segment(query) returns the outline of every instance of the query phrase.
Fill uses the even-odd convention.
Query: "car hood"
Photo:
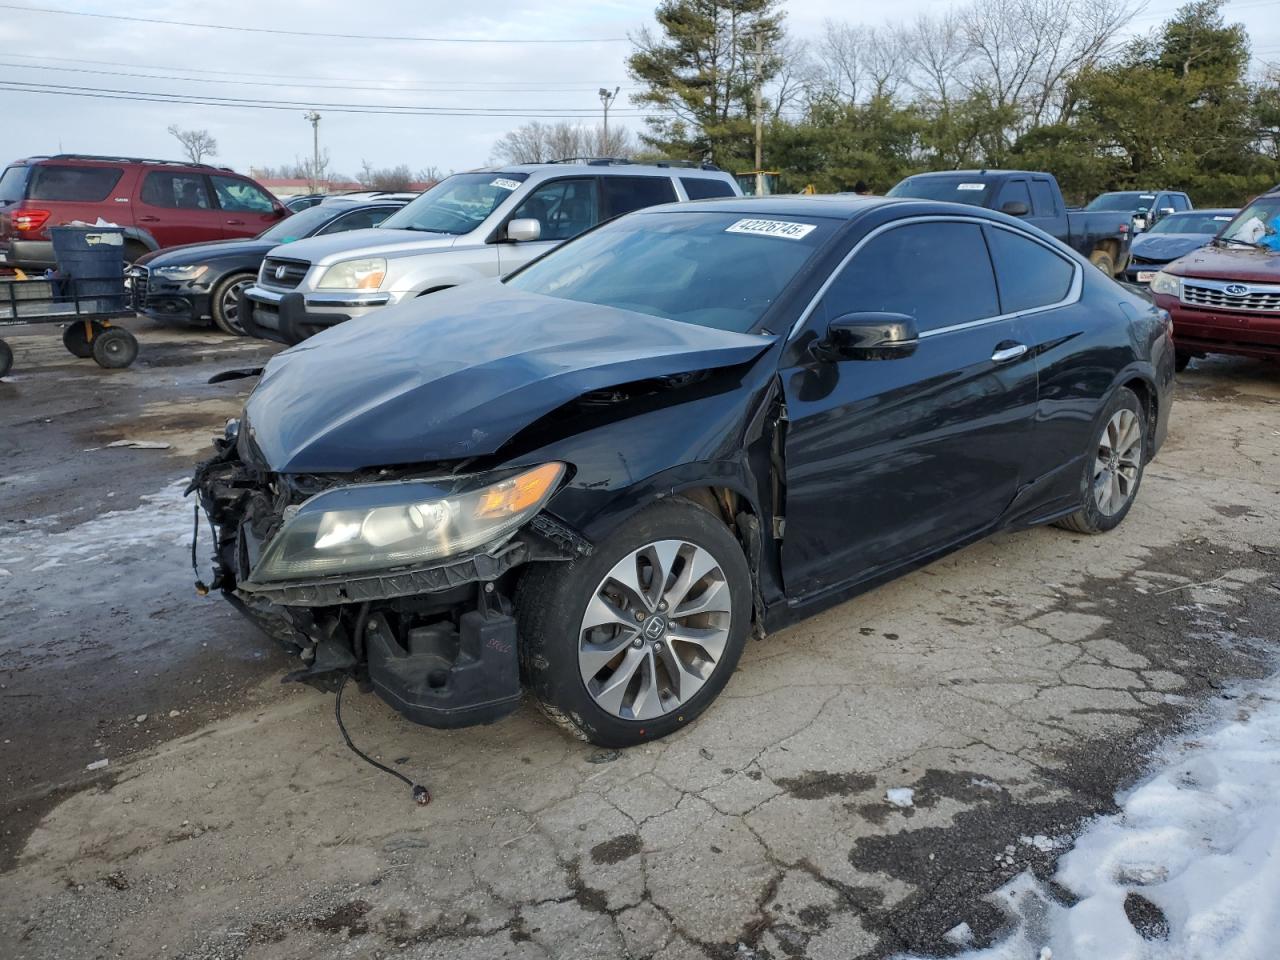
[[[277,244],[272,241],[263,242],[252,238],[214,241],[170,247],[148,253],[135,262],[149,267],[182,265],[194,263],[200,263],[217,258],[246,255],[251,256],[262,256]]]
[[[1212,235],[1198,234],[1179,234],[1178,233],[1141,235],[1134,239],[1131,250],[1133,256],[1159,262],[1166,262],[1176,259],[1205,245],[1212,239]]]
[[[330,264],[355,257],[407,255],[451,248],[458,238],[454,236],[401,229],[368,228],[298,240],[282,246],[277,255],[283,258],[304,260],[313,263],[323,262]]]
[[[450,460],[492,454],[528,424],[585,393],[631,382],[736,365],[755,359],[775,341],[771,336],[728,332],[613,308],[522,293],[493,280],[455,288],[346,322],[272,358],[246,405],[245,422],[252,442],[271,470],[284,473],[347,472],[368,467]]]
[[[1280,283],[1280,252],[1234,246],[1225,247],[1207,246],[1182,257],[1165,269],[1169,272],[1182,277],[1269,283]]]

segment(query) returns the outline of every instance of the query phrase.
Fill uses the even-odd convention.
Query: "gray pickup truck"
[[[1129,259],[1132,231],[1128,213],[1068,210],[1055,177],[1049,173],[1008,170],[960,170],[917,174],[901,181],[888,192],[887,196],[952,201],[1000,211],[1038,227],[1082,254],[1101,270],[1111,276],[1122,275]]]

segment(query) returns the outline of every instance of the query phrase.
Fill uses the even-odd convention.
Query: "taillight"
[[[1121,223],[1119,226],[1119,232],[1122,234],[1127,234],[1130,228],[1129,224],[1125,223]]]
[[[26,232],[38,230],[44,226],[51,216],[51,212],[46,210],[23,210],[10,215],[16,230]]]

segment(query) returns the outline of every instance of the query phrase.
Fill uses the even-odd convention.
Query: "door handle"
[[[996,363],[1005,363],[1021,357],[1028,352],[1028,347],[1024,344],[1009,342],[1005,342],[997,346],[992,355],[991,360]]]
[[[229,225],[244,225],[245,221],[238,219],[229,219],[225,222]]]
[[[138,222],[152,223],[161,221],[159,217],[146,215],[137,218]]]

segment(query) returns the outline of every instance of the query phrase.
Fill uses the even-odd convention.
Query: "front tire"
[[[720,694],[740,658],[751,626],[752,596],[750,573],[741,547],[721,519],[688,501],[675,499],[656,504],[631,518],[601,542],[591,556],[566,563],[544,563],[529,570],[522,579],[517,596],[522,661],[527,685],[549,716],[583,738],[605,747],[626,747],[661,738],[692,722]]]
[[[222,331],[232,336],[244,337],[248,334],[239,317],[239,306],[238,293],[254,283],[255,275],[251,273],[235,273],[225,278],[217,283],[211,293],[211,314],[214,324]]]
[[[1095,249],[1090,256],[1090,262],[1103,272],[1107,277],[1115,277],[1115,264],[1114,259],[1111,253],[1104,249]]]
[[[1139,488],[1145,464],[1147,419],[1146,412],[1135,393],[1123,386],[1114,393],[1104,413],[1092,447],[1088,452],[1081,480],[1081,508],[1058,522],[1059,526],[1077,533],[1094,534],[1109,531],[1121,523],[1131,508]]]

